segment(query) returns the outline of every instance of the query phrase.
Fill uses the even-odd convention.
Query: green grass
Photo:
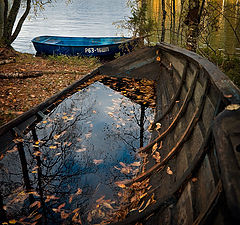
[[[99,60],[97,58],[93,57],[81,57],[75,56],[57,55],[50,55],[45,58],[51,61],[59,62],[61,64],[73,65],[78,66],[87,66],[91,67],[95,65],[95,67],[98,62],[99,64]]]
[[[207,56],[209,60],[219,67],[240,89],[240,57],[236,55],[225,55],[223,52],[219,51],[214,52],[208,49],[201,49],[201,53],[203,56]]]

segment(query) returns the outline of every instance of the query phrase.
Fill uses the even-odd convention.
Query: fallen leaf
[[[125,184],[124,184],[120,182],[115,182],[116,185],[121,188],[126,188]]]
[[[161,123],[156,123],[156,130],[159,130],[161,127],[162,126]]]
[[[9,224],[16,224],[18,222],[14,219],[12,220],[11,221],[10,219]]]
[[[78,195],[82,194],[82,189],[78,188],[77,192],[74,194]]]
[[[106,208],[110,209],[114,209],[113,208],[109,203],[105,202],[103,202],[103,204]]]
[[[237,110],[240,109],[240,105],[238,104],[230,104],[232,105],[228,105],[225,109],[231,111]]]
[[[74,152],[76,152],[80,153],[81,152],[85,152],[86,150],[86,148],[81,148],[83,149],[79,149]]]
[[[141,163],[139,160],[138,162],[134,162],[130,165],[133,166],[138,167],[142,164]]]
[[[167,167],[167,173],[170,175],[174,174],[173,173],[170,168],[171,167]]]
[[[157,149],[158,145],[158,143],[155,143],[152,148],[152,154],[154,154]]]
[[[99,165],[99,164],[103,163],[103,159],[98,159],[100,160],[94,159],[93,162],[95,165]]]
[[[196,178],[192,178],[192,182],[195,182],[199,179]]]

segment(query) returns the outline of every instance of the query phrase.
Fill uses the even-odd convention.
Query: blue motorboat
[[[132,50],[134,45],[136,44],[138,39],[134,39],[126,37],[73,37],[51,36],[38,36],[40,37],[35,37],[32,41],[35,48],[38,54],[53,55],[60,55],[83,56],[111,56],[117,53],[123,54]]]

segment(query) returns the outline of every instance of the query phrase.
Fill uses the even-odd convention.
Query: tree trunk
[[[16,26],[15,31],[13,29],[16,22],[17,16],[18,15],[22,0],[14,0],[10,9],[9,11],[9,7],[8,0],[0,0],[0,47],[10,47],[11,45],[18,35],[26,18],[29,13],[31,6],[31,0],[27,0],[26,3],[26,8],[23,14],[19,20]]]
[[[162,0],[162,31],[161,38],[161,42],[164,42],[165,38],[165,26],[166,16],[167,12],[166,14],[165,4],[165,0]]]
[[[4,0],[0,0],[0,37],[4,36],[3,35],[4,25]]]
[[[188,50],[193,51],[195,52],[197,48],[197,39],[199,32],[199,24],[200,22],[199,17],[200,1],[198,0],[189,0],[189,7],[187,16],[184,22],[188,27],[186,35],[187,37],[187,41],[186,46]]]

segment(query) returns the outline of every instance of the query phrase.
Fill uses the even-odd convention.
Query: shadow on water
[[[146,80],[134,80],[127,78],[109,78],[105,77],[83,89],[79,90],[69,97],[65,99],[55,108],[27,134],[22,138],[15,139],[15,144],[13,148],[9,149],[0,162],[1,197],[6,215],[10,219],[23,222],[46,224],[70,224],[72,220],[74,224],[82,223],[87,224],[100,223],[103,219],[107,219],[113,210],[117,209],[119,205],[118,193],[121,189],[114,183],[120,180],[129,179],[138,172],[141,160],[135,151],[141,146],[145,145],[151,136],[147,129],[153,117],[154,99],[154,83]]]

